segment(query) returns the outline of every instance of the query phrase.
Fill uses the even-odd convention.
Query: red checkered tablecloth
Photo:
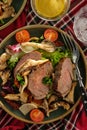
[[[87,117],[84,110],[82,102],[80,102],[76,109],[72,111],[72,113],[63,119],[58,121],[56,121],[52,123],[39,125],[33,124],[28,124],[18,120],[12,117],[3,110],[0,107],[0,130],[87,130]],[[73,27],[73,23],[75,14],[84,6],[87,5],[87,0],[71,0],[71,5],[69,10],[65,16],[60,20],[58,21],[46,21],[39,18],[35,15],[31,8],[30,1],[31,0],[27,0],[27,3],[22,13],[17,20],[8,27],[0,31],[0,41],[1,41],[11,32],[16,29],[21,27],[25,25],[40,24],[44,24],[54,26],[63,30],[67,32],[69,30],[71,31],[75,39],[79,45],[80,45],[83,49],[84,47],[83,43],[82,43],[78,40],[74,34]]]

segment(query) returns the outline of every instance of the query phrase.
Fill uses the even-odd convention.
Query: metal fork
[[[86,113],[87,115],[87,93],[84,86],[80,72],[78,65],[79,57],[80,55],[79,50],[76,44],[72,42],[72,40],[71,36],[72,36],[71,32],[69,32],[70,36],[69,37],[65,35],[62,33],[61,34],[62,37],[65,45],[67,49],[71,51],[72,53],[72,60],[76,67],[76,73],[79,84],[80,90],[81,90],[81,94],[83,105]]]

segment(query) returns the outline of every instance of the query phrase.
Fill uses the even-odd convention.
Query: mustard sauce
[[[45,17],[46,17],[50,18],[55,17],[61,14],[64,10],[65,4],[65,0],[35,0],[35,4],[37,12],[41,15]]]

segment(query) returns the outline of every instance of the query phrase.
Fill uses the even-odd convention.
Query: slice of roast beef
[[[25,62],[29,59],[40,60],[41,58],[41,53],[37,51],[32,51],[32,52],[25,54],[19,61],[16,66],[14,70],[14,77],[16,77],[16,75],[20,69],[21,67],[21,65],[22,67],[24,63],[25,65]]]
[[[56,91],[60,93],[62,97],[66,96],[69,92],[71,88],[73,76],[73,65],[70,58],[65,58],[61,59],[57,66],[56,66],[54,74],[54,84],[53,82],[54,85],[53,86]]]
[[[33,95],[35,99],[44,99],[42,98],[46,97],[47,93],[48,95],[49,90],[49,86],[46,86],[45,83],[44,85],[42,81],[44,77],[50,76],[52,74],[53,70],[52,63],[49,61],[47,61],[47,62],[37,67],[36,68],[36,69],[32,71],[29,75],[29,81],[28,88]]]

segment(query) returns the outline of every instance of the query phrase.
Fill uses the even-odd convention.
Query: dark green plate
[[[32,25],[30,26],[26,26],[19,29],[15,31],[10,34],[4,39],[0,45],[0,53],[4,52],[4,49],[7,44],[12,44],[16,43],[15,38],[15,33],[20,30],[25,29],[27,29],[30,33],[31,36],[36,36],[40,37],[43,33],[45,29],[50,28],[52,28],[58,31],[59,35],[59,41],[60,39],[63,43],[63,40],[61,36],[61,32],[62,33],[68,37],[68,36],[70,37],[67,33],[63,32],[63,31],[51,26],[43,25]],[[77,84],[75,91],[74,98],[75,96],[75,104],[67,111],[62,108],[60,108],[57,110],[51,113],[49,117],[45,117],[44,121],[42,122],[40,122],[40,124],[49,123],[54,121],[59,120],[63,118],[73,111],[78,104],[81,98],[79,88],[79,84]],[[18,110],[13,110],[9,104],[8,103],[7,104],[5,100],[1,95],[0,98],[0,102],[3,109],[12,116],[22,121],[29,123],[34,123],[30,120],[29,115],[25,116]],[[86,65],[86,61],[84,57],[85,57],[80,47],[78,45],[78,48],[80,52],[79,67],[83,80],[84,85],[86,88],[87,84],[87,74],[86,76],[87,70]],[[78,44],[73,40],[72,38],[73,44]]]
[[[14,0],[13,0],[12,5],[14,8],[16,13],[15,17],[11,17],[4,19],[4,24],[1,24],[0,26],[0,30],[4,29],[5,28],[10,25],[10,24],[16,20],[23,10],[27,1],[28,0],[18,0],[18,2]]]

